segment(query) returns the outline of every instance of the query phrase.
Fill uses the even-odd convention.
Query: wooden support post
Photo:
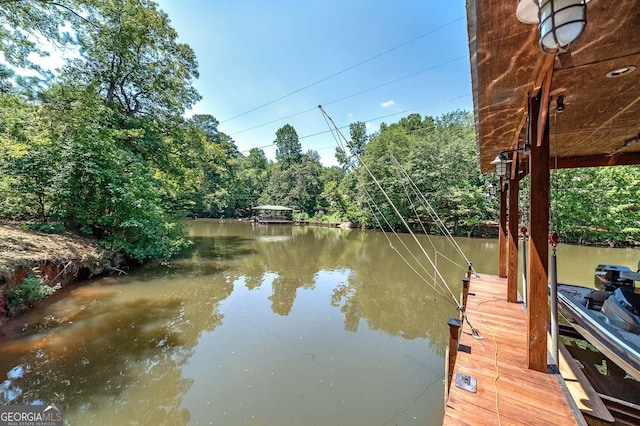
[[[446,366],[446,373],[445,394],[448,395],[449,390],[453,375],[458,348],[459,335],[462,324],[460,320],[453,318],[449,318],[448,322],[449,328],[449,344],[447,349]]]
[[[467,274],[467,278],[470,280],[473,274],[473,264],[474,263],[470,262],[468,264]]]
[[[467,300],[468,296],[470,283],[470,279],[467,277],[463,277],[462,280],[463,288],[461,300],[462,311],[463,313],[466,309]]]
[[[548,295],[548,246],[550,193],[549,148],[549,129],[548,120],[544,117],[547,123],[543,128],[543,136],[538,138],[537,131],[541,127],[537,121],[541,102],[548,102],[548,98],[542,99],[536,97],[531,99],[530,109],[531,113],[530,129],[532,141],[539,140],[540,144],[532,144],[530,155],[530,232],[528,250],[529,254],[528,275],[528,346],[527,361],[529,369],[543,372],[547,372]]]
[[[507,277],[507,196],[506,185],[504,177],[501,177],[500,182],[500,195],[499,218],[499,269],[498,271],[499,277],[503,278]]]
[[[507,284],[507,301],[511,303],[518,303],[518,243],[519,203],[519,177],[516,173],[512,173],[509,180],[508,222],[508,261]],[[513,152],[513,161],[518,162],[518,152]]]

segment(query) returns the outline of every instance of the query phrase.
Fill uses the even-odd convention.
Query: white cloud
[[[365,125],[366,129],[370,129],[374,128],[374,125],[370,122],[366,122]]]
[[[348,116],[349,119],[353,118],[353,114],[351,113],[349,113]]]
[[[390,107],[391,106],[395,104],[396,103],[392,100],[390,100],[388,101],[382,102],[381,105],[384,108]]]

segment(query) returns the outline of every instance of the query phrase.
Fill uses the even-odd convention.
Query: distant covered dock
[[[293,218],[292,216],[294,209],[285,206],[273,205],[261,205],[252,208],[253,214],[253,219],[255,223],[270,224],[282,224],[293,223]]]

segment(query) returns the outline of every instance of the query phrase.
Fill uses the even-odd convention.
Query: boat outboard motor
[[[633,273],[630,268],[623,266],[602,264],[597,266],[595,271],[594,284],[597,289],[608,291],[613,291],[618,288],[623,287],[629,287],[633,288],[635,280],[621,277],[621,272]]]
[[[636,293],[633,288],[627,287],[622,287],[615,290],[610,298],[607,299],[603,305],[601,311],[608,319],[616,321],[618,325],[625,329],[636,333],[640,332],[640,294]]]

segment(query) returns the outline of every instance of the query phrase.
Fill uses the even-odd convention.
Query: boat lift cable
[[[417,258],[412,250],[408,247],[389,222],[378,206],[374,201],[372,196],[366,188],[362,185],[361,189],[366,195],[365,199],[371,211],[374,215],[376,223],[389,243],[389,245],[409,268],[439,295],[445,300],[455,306],[471,329],[473,337],[481,339],[480,331],[472,325],[466,313],[456,298],[451,296],[451,291],[443,279],[441,286],[439,285],[435,274],[432,275]],[[433,285],[423,277],[392,243],[387,233],[375,213],[376,209],[380,215],[384,220],[387,226],[393,233],[398,240],[411,256],[422,268],[429,277],[433,280]],[[432,263],[436,272],[438,267]],[[444,291],[448,289],[448,293]],[[436,250],[436,255],[439,253]]]
[[[410,195],[402,175],[398,171],[398,180],[401,184],[406,197],[412,210],[414,215],[419,223],[423,233],[431,245],[432,249],[435,254],[435,262],[437,266],[438,255],[442,255],[445,259],[450,261],[453,265],[458,266],[458,263],[453,262],[441,253],[436,247],[431,237],[427,231],[413,201],[413,199]],[[436,283],[435,276],[434,278],[434,286]]]
[[[436,274],[431,274],[417,258],[412,250],[410,250],[406,244],[387,220],[375,203],[372,203],[373,198],[363,186],[363,190],[367,195],[366,200],[369,206],[369,208],[374,214],[374,218],[379,228],[382,229],[384,235],[388,242],[391,249],[395,251],[406,264],[412,270],[428,285],[438,294],[443,297],[449,302],[455,305],[454,301],[451,301],[443,285],[438,285]],[[374,208],[375,208],[396,237],[400,243],[416,262],[420,265],[422,270],[426,273],[433,282],[433,285],[423,276],[415,268],[402,254],[393,244],[379,220],[377,214],[375,214]]]
[[[334,129],[332,128],[330,123],[328,119],[326,114],[323,114],[323,119],[324,117],[325,122],[329,128],[329,130],[334,139],[334,140],[339,147],[342,145],[336,134],[334,133]]]
[[[398,255],[413,272],[428,285],[439,295],[441,296],[448,302],[455,305],[455,302],[451,300],[448,296],[450,296],[443,290],[442,286],[438,286],[434,276],[427,273],[430,278],[434,279],[434,284],[431,284],[408,260],[393,244],[389,238],[386,232],[383,232],[388,242],[391,249],[395,251]],[[376,221],[380,227],[381,225],[378,221],[376,216]],[[408,251],[408,247],[403,243],[404,246]],[[412,253],[410,249],[408,253]]]
[[[446,231],[446,235],[448,235],[448,239],[467,262],[468,265],[476,277],[479,275],[473,270],[471,262],[467,258],[453,237],[448,231],[433,208],[416,186],[415,183],[393,155],[392,153],[391,155],[398,170],[401,171],[412,185],[415,194],[417,194],[423,199],[423,203],[427,206],[432,218],[439,226],[442,232]],[[399,179],[403,187],[406,196],[414,212],[414,214],[418,220],[424,233],[428,238],[433,248],[436,255],[440,254],[447,260],[456,266],[460,266],[458,263],[440,253],[435,247],[433,242],[426,231],[420,218],[416,210],[412,199],[406,189],[403,179]],[[468,324],[472,331],[473,337],[482,339],[478,329],[474,328],[470,322],[463,308],[459,308],[463,318]],[[434,265],[436,269],[438,268]]]
[[[415,193],[427,209],[432,220],[437,224],[438,228],[461,256],[462,256],[468,266],[471,266],[471,262],[457,243],[432,206],[417,187],[417,186],[411,177],[401,165],[394,155],[390,154],[397,168],[410,183]],[[474,273],[476,277],[478,276],[474,269]]]
[[[335,130],[336,134],[334,136],[340,148],[347,152],[344,145],[341,140],[347,145],[352,153],[367,172],[382,194],[390,205],[397,216],[401,221],[426,258],[429,262],[435,273],[442,283],[442,288],[446,289],[445,300],[448,300],[454,304],[461,315],[462,320],[466,321],[471,330],[473,337],[482,339],[480,331],[472,325],[461,302],[456,298],[435,264],[418,240],[415,234],[411,229],[408,224],[375,176],[360,156],[353,147],[351,143],[346,139],[333,120],[323,108],[320,104],[318,107],[324,116],[332,134]]]
[[[409,181],[415,194],[417,194],[418,198],[423,204],[432,220],[437,226],[440,232],[449,240],[449,236],[448,231],[431,205],[419,190],[410,176],[404,169],[396,158],[391,154],[393,161],[400,173],[402,173],[404,178]]]
[[[410,194],[405,183],[405,176],[403,176],[400,170],[396,166],[398,178],[398,180],[401,184],[402,188],[412,210],[414,215],[419,223],[423,233],[427,238],[431,245],[434,252],[439,253],[434,243],[426,229],[413,201],[413,199]],[[393,159],[395,160],[395,157],[391,154]],[[398,164],[396,161],[396,165]]]
[[[359,162],[369,175],[391,207],[420,249],[433,268],[438,277],[441,281],[449,296],[463,316],[472,330],[474,335],[479,335],[478,330],[473,327],[469,321],[463,308],[449,287],[429,255],[419,241],[398,209],[373,173],[357,152],[353,149],[351,149],[353,155],[357,158]],[[339,130],[337,126],[333,120],[320,105],[318,107],[321,111],[331,123],[340,138],[351,148],[353,148],[349,142]]]
[[[383,219],[387,227],[394,235],[411,256],[421,267],[421,268],[431,280],[435,280],[435,275],[431,274],[427,268],[425,268],[424,264],[418,260],[414,253],[408,247],[400,237],[394,228],[380,209],[375,203],[372,196],[371,196],[366,188],[362,187],[363,192],[368,196],[365,199],[371,212],[373,213],[373,217],[377,225],[382,231],[389,244],[392,249],[402,256],[398,249],[393,244],[389,237],[385,227],[380,222],[378,215]],[[428,283],[428,281],[418,273],[418,276]],[[413,268],[413,266],[407,262],[408,266]]]
[[[435,222],[442,233],[466,262],[466,266],[470,267],[475,277],[479,279],[479,276],[473,268],[472,263],[465,254],[448,229],[444,224],[431,204],[421,192],[411,177],[401,165],[394,155],[391,154],[392,159],[397,168],[404,176],[408,181],[412,187],[415,193],[427,209],[431,218]],[[452,263],[456,263],[449,259]]]
[[[407,189],[405,182],[407,178],[411,184],[413,192],[418,195],[418,200],[425,204],[419,197],[422,195],[411,178],[393,155],[392,156],[399,174],[399,181],[403,188],[405,195],[409,201],[414,214],[424,234],[427,238],[436,254],[442,257],[453,265],[458,267],[466,271],[469,265],[469,260],[464,256],[464,252],[462,255],[466,262],[464,266],[445,255],[437,249],[431,237],[425,228],[423,222],[418,213],[414,202]],[[441,221],[437,215],[434,216],[435,212],[429,203],[427,203],[427,210],[433,221],[436,222],[440,231],[444,233],[442,229]],[[447,239],[460,254],[461,251],[455,241],[445,236]]]
[[[366,188],[362,185],[361,189],[365,195],[365,200],[377,225],[382,231],[389,244],[389,247],[396,252],[409,268],[438,294],[444,297],[449,303],[456,304],[450,300],[448,295],[442,286],[438,286],[436,275],[429,272],[426,268],[423,263],[418,260],[413,251],[409,249],[403,240],[399,236],[375,202],[372,196]],[[429,278],[433,280],[432,285],[407,259],[393,244],[387,233],[378,218],[378,214],[382,217],[389,229],[391,229],[395,236],[405,249],[411,256]],[[338,136],[334,132],[328,119],[326,114],[322,114],[330,130],[333,137],[339,147],[344,150],[345,148]]]
[[[552,212],[553,221],[556,223],[554,228],[557,232],[559,230],[558,199],[558,187],[559,177],[557,172],[558,170],[558,137],[557,118],[558,112],[556,111],[553,116],[554,116],[554,128],[555,132],[554,145],[555,150],[554,157],[554,176],[552,188],[553,190],[552,197],[553,201]],[[551,225],[553,226],[553,222]]]

